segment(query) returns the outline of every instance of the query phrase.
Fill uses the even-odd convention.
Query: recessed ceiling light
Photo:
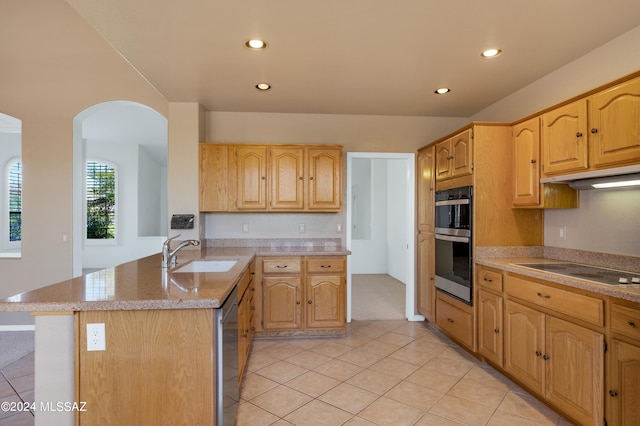
[[[437,94],[445,94],[451,91],[451,89],[444,87],[442,88],[436,89],[434,92]]]
[[[253,50],[261,50],[266,48],[267,46],[266,42],[262,40],[256,39],[251,39],[245,43],[246,47],[247,47]]]
[[[271,88],[270,84],[266,83],[260,83],[255,86],[258,90],[265,91],[270,89]]]
[[[482,57],[487,58],[493,58],[498,56],[503,52],[499,49],[492,48],[494,49],[488,49],[482,52],[481,55]]]

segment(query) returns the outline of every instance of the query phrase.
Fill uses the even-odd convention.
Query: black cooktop
[[[630,285],[640,287],[640,273],[635,273],[624,271],[602,268],[579,264],[571,263],[520,263],[515,265],[543,271],[592,281],[603,284],[612,285]]]

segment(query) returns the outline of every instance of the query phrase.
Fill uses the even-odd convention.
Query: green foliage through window
[[[86,186],[87,208],[87,239],[115,239],[116,234],[115,229],[116,201],[115,191],[116,173],[116,169],[106,164],[93,161],[87,161],[86,166]]]
[[[22,196],[22,163],[19,161],[15,161],[9,169],[8,179],[9,183],[9,241],[14,242],[21,241],[21,230]]]

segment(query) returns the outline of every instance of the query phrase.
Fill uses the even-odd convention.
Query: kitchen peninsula
[[[216,243],[207,242],[208,247],[201,250],[183,250],[178,253],[178,264],[168,270],[161,267],[161,254],[154,255],[1,300],[0,311],[30,311],[36,318],[35,400],[38,404],[42,401],[65,402],[86,402],[84,412],[36,412],[36,424],[58,425],[87,424],[141,424],[142,419],[150,424],[215,424],[216,406],[216,332],[215,315],[237,287],[239,303],[243,303],[241,293],[255,287],[254,265],[266,259],[300,259],[301,264],[318,262],[317,259],[342,259],[349,253],[332,240],[321,245],[317,241],[301,246],[274,243],[267,247],[210,247]],[[106,350],[88,350],[87,324],[105,324]],[[191,272],[189,265],[202,261],[236,261],[227,272]],[[344,292],[344,280],[325,274],[326,281],[339,282],[339,292]],[[238,331],[238,345],[242,346],[242,339],[250,327]],[[238,323],[249,325],[238,308]],[[252,301],[252,293],[244,299]]]

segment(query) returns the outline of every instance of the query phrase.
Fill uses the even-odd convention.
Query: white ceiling
[[[528,84],[600,46],[640,24],[640,1],[636,0],[393,0],[235,0],[192,0],[170,1],[146,0],[67,0],[80,14],[171,102],[197,102],[210,111],[313,113],[468,117]],[[264,38],[270,46],[262,52],[251,51],[243,45],[249,38]],[[480,52],[488,47],[500,47],[505,53],[494,60],[481,59]],[[253,86],[263,80],[273,85],[269,92],[260,92]],[[449,86],[452,93],[436,97],[434,89]]]

